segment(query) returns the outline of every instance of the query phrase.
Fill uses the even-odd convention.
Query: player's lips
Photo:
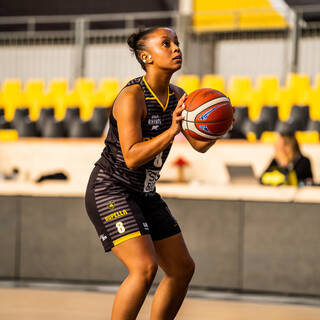
[[[177,56],[172,59],[179,62],[182,62],[182,56],[180,55]]]

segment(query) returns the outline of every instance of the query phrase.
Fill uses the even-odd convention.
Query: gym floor
[[[21,284],[2,282],[0,286],[0,320],[68,320],[72,319],[83,320],[105,320],[109,319],[116,286],[80,286],[70,285],[25,283]],[[320,320],[320,300],[315,298],[301,298],[236,294],[190,290],[176,320],[257,320]],[[152,300],[152,296],[148,296],[137,319],[142,320],[148,320]]]

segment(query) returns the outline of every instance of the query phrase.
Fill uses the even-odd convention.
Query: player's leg
[[[112,320],[131,320],[136,319],[138,313],[143,303],[152,283],[157,271],[157,262],[155,250],[150,235],[144,235],[126,241],[112,248],[112,252],[121,260],[128,269],[129,273],[127,277],[121,285],[115,297],[111,319]]]
[[[156,252],[159,266],[164,270],[165,275],[158,287],[153,300],[150,320],[169,320],[174,319],[186,295],[189,283],[193,275],[195,265],[189,253],[181,233],[180,233],[168,238],[154,242]]]

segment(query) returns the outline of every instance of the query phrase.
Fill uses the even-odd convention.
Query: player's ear
[[[140,55],[141,60],[145,63],[150,63],[152,62],[152,58],[150,54],[145,51],[142,51]]]
[[[148,54],[144,51],[142,51],[140,55],[140,59],[145,63],[146,63],[148,58]]]

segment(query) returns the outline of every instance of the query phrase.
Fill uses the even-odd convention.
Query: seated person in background
[[[265,185],[273,185],[275,186],[282,185],[298,186],[313,185],[313,178],[310,160],[306,157],[302,155],[297,141],[293,132],[287,132],[285,133],[280,133],[278,136],[274,146],[275,152],[274,158],[266,170],[262,175],[260,179],[260,182]]]

